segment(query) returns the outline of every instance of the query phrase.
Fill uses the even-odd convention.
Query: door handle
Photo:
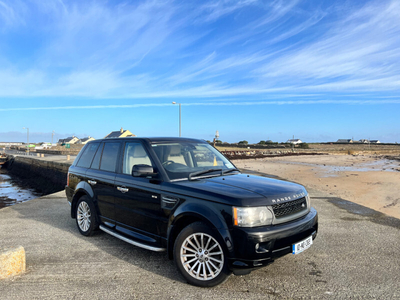
[[[96,185],[98,183],[96,181],[92,180],[88,180],[88,183],[92,185]]]
[[[125,187],[117,187],[117,189],[123,193],[125,193],[129,191],[129,189]]]

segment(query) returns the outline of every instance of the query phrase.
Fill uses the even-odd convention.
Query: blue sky
[[[282,142],[294,136],[308,142],[335,141],[340,138],[378,139],[384,142],[400,142],[400,1],[297,1],[291,0],[259,1],[255,0],[187,1],[118,1],[0,0],[0,141],[26,141],[26,131],[22,127],[29,127],[31,142],[50,141],[53,130],[56,139],[70,136],[102,138],[111,131],[125,128],[140,136],[177,136],[179,132],[179,110],[172,100],[182,104],[182,136],[212,140],[216,130],[220,132],[220,139],[227,142],[271,140]]]

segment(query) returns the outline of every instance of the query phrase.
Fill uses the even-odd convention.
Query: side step
[[[99,228],[103,231],[117,238],[133,245],[139,247],[149,250],[157,252],[163,252],[167,250],[164,248],[160,248],[147,245],[134,241],[128,238],[123,236],[112,230],[102,225],[100,225]]]

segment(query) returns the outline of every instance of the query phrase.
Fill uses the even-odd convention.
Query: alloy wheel
[[[224,255],[222,247],[215,238],[205,233],[194,233],[187,237],[181,245],[180,254],[181,264],[189,275],[198,280],[207,281],[216,278],[221,272],[224,266]]]
[[[84,232],[88,231],[90,227],[91,223],[91,211],[89,206],[85,201],[81,201],[79,205],[77,211],[77,219],[79,228]]]

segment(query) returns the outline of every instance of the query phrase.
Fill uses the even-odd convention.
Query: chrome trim
[[[167,196],[162,196],[162,201],[169,203],[176,203],[176,202],[180,200],[176,198],[172,198]]]
[[[174,209],[181,199],[169,196],[161,195],[161,207],[162,209],[166,209],[170,210]]]
[[[169,200],[163,199],[162,201],[168,204],[174,204],[178,201],[174,200]]]
[[[138,247],[146,249],[152,251],[158,252],[162,252],[166,251],[166,248],[161,248],[150,246],[134,241],[119,234],[110,229],[109,229],[102,225],[100,225],[99,228],[103,231],[121,240],[131,244]]]
[[[117,190],[123,193],[125,193],[129,191],[129,189],[125,187],[117,187]]]

